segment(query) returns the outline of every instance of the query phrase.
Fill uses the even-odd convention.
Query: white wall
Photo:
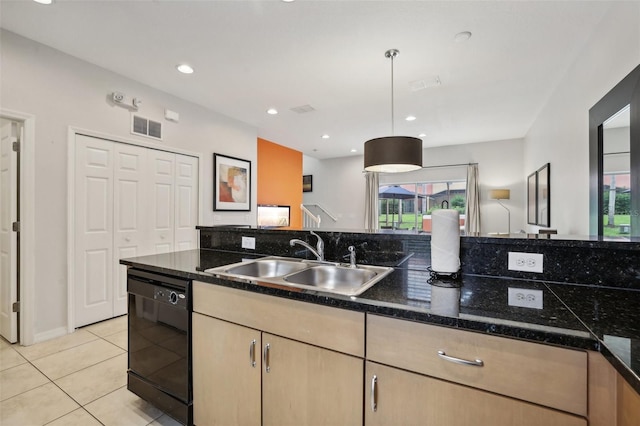
[[[212,212],[212,183],[213,153],[217,152],[253,161],[253,188],[255,184],[257,129],[108,71],[55,50],[3,30],[0,34],[2,73],[1,90],[2,108],[32,114],[36,116],[35,145],[35,183],[36,187],[35,226],[36,241],[35,264],[35,316],[34,333],[37,340],[67,326],[67,146],[68,126],[75,126],[128,139],[149,142],[153,140],[130,134],[130,111],[109,103],[108,94],[116,90],[140,98],[144,101],[138,114],[164,122],[164,139],[159,145],[175,147],[203,155],[203,225],[232,223],[237,224],[255,224],[255,211],[240,213]],[[175,123],[163,120],[165,108],[180,112],[180,123]],[[251,204],[255,206],[256,194],[253,190]]]
[[[609,14],[605,17],[563,78],[557,88],[541,111],[525,138],[524,153],[525,175],[532,172],[547,162],[551,162],[551,228],[556,228],[560,234],[588,235],[589,231],[589,157],[588,111],[595,104],[612,88],[640,63],[640,2],[612,2],[612,8]]]
[[[488,194],[490,189],[503,188],[511,190],[511,199],[503,202],[511,211],[511,232],[517,232],[525,227],[524,205],[526,204],[526,193],[525,178],[522,174],[523,166],[523,139],[496,141],[441,147],[427,148],[423,150],[423,163],[424,167],[466,163],[478,163],[481,213],[481,233],[507,232],[507,212],[495,200],[490,200]],[[313,192],[304,194],[303,200],[305,204],[320,204],[339,218],[337,224],[323,218],[322,228],[364,229],[364,221],[365,179],[363,173],[363,157],[359,156],[322,160],[303,156],[303,173],[313,175]],[[407,182],[411,181],[411,173],[405,173],[397,178]],[[444,175],[452,171],[444,169],[438,169]]]

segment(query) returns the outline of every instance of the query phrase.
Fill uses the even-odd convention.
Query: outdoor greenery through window
[[[630,233],[630,216],[631,212],[630,185],[630,173],[623,173],[621,174],[605,174],[604,179],[603,202],[603,235],[610,237],[628,237]]]
[[[426,232],[431,232],[431,211],[442,208],[444,200],[448,202],[448,208],[459,210],[461,217],[461,225],[464,225],[464,218],[466,198],[466,180],[453,180],[444,182],[423,182],[404,184],[387,184],[379,186],[379,223],[380,229],[422,230]]]

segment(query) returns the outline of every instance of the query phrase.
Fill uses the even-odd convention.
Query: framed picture
[[[303,175],[303,185],[302,183],[303,188],[303,192],[312,192],[313,186],[312,179],[312,175]]]
[[[251,211],[251,162],[246,160],[214,153],[213,198],[214,196],[213,211]]]
[[[527,224],[536,225],[543,227],[550,227],[550,162],[546,164],[527,177]]]
[[[537,171],[528,176],[527,181],[527,223],[533,225],[537,225]]]
[[[537,211],[538,225],[541,226],[546,227],[550,226],[550,163],[547,163],[537,171]]]

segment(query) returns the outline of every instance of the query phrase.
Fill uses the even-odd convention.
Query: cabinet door
[[[363,360],[358,358],[268,334],[263,332],[263,425],[297,425],[362,425],[363,371]],[[268,354],[264,354],[264,348],[269,345]]]
[[[366,362],[366,373],[365,426],[382,425],[461,426],[540,426],[587,426],[584,418],[557,411],[547,408],[443,381],[370,362]],[[372,382],[375,375],[376,379],[375,387]]]
[[[261,425],[261,352],[260,331],[229,323],[193,312],[192,323],[193,392],[194,423],[201,426],[218,425]]]

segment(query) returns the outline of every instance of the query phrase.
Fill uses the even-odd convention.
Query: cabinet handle
[[[268,343],[264,346],[263,358],[265,366],[265,370],[268,374],[270,372],[269,357],[270,344]]]
[[[377,376],[373,375],[371,383],[371,408],[373,412],[377,412]]]
[[[249,354],[250,358],[250,362],[251,366],[255,368],[256,365],[255,354],[256,341],[255,338],[252,342],[251,341]]]
[[[472,361],[450,356],[445,353],[445,351],[438,351],[438,356],[444,360],[459,364],[468,366],[483,367],[485,363],[481,359],[477,359]]]

